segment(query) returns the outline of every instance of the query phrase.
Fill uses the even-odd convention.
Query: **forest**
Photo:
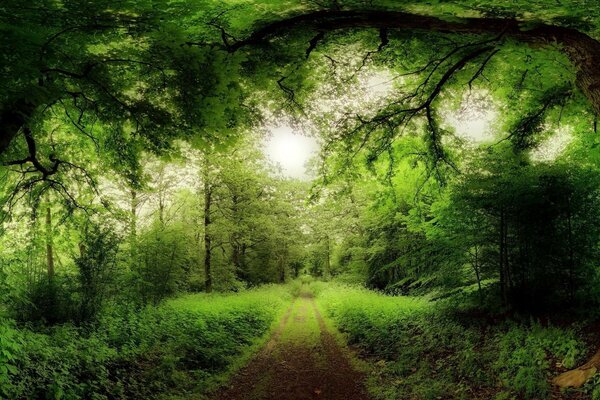
[[[0,399],[324,400],[463,400],[600,399],[600,265],[600,1],[591,0],[1,0],[0,5],[0,177]]]

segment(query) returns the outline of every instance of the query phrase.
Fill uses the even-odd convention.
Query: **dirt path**
[[[298,400],[313,399],[336,400],[365,400],[369,398],[363,384],[364,376],[353,368],[347,356],[327,329],[323,320],[312,298],[300,296],[292,305],[270,340],[254,359],[233,378],[228,386],[213,396],[213,400]]]

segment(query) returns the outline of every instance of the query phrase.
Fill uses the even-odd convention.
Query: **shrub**
[[[59,324],[78,319],[79,310],[77,296],[78,298],[78,287],[70,276],[63,274],[55,274],[52,279],[44,276],[33,282],[27,287],[26,292],[23,296],[13,299],[9,309],[12,317],[21,322],[28,322],[46,324]]]
[[[78,270],[79,290],[80,294],[79,317],[79,321],[87,321],[94,320],[100,311],[115,275],[119,242],[118,236],[113,233],[113,229],[94,225],[86,227],[84,240],[80,245],[80,256],[74,260]]]
[[[5,323],[0,323],[0,395],[7,396],[12,389],[12,378],[17,374],[18,370],[15,364],[15,361],[22,350],[22,345],[18,331],[11,326]]]
[[[495,367],[498,371],[502,380],[505,385],[528,398],[537,398],[547,396],[551,390],[548,381],[548,371],[551,361],[555,359],[567,368],[574,368],[576,360],[583,354],[583,346],[581,342],[576,340],[572,331],[551,327],[545,328],[534,322],[530,327],[516,326],[511,326],[508,331],[499,335],[499,354]]]

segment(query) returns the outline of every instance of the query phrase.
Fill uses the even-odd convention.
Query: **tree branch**
[[[539,23],[532,29],[523,28],[522,21],[509,18],[459,18],[451,20],[444,20],[436,17],[396,11],[386,11],[320,10],[268,23],[257,28],[244,39],[224,47],[226,51],[235,52],[243,48],[261,44],[271,38],[301,27],[321,32],[352,28],[372,28],[438,32],[443,33],[484,34],[505,35],[528,44],[562,44],[561,49],[578,69],[577,84],[588,99],[596,112],[600,112],[600,72],[597,67],[600,63],[600,43],[586,34],[570,28]]]

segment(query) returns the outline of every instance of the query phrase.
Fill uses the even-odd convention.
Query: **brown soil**
[[[312,298],[300,297],[292,305],[282,320],[280,325],[269,341],[253,360],[235,376],[228,385],[212,397],[215,400],[298,400],[313,399],[336,400],[365,400],[369,398],[364,385],[365,376],[352,367],[347,350],[340,347],[335,338],[328,330]]]

